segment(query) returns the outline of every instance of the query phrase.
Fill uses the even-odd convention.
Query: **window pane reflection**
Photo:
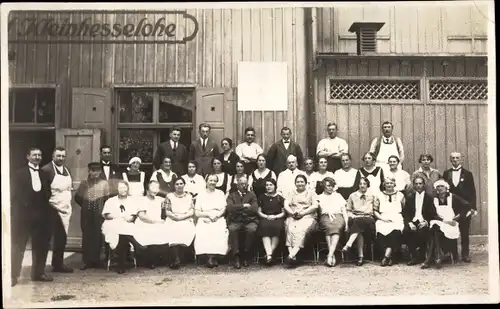
[[[37,123],[55,123],[55,91],[52,89],[44,89],[38,91],[37,104]]]
[[[18,123],[22,122],[23,123],[34,123],[35,121],[34,116],[35,106],[36,90],[30,89],[25,89],[21,90],[14,91],[15,94],[14,121]]]
[[[120,123],[151,123],[153,120],[153,93],[147,92],[120,92],[119,95],[119,107]]]
[[[121,163],[127,163],[134,156],[140,157],[143,163],[148,163],[152,162],[153,156],[153,147],[156,133],[155,130],[126,130],[122,129],[120,132],[119,161]]]
[[[159,95],[159,122],[193,122],[193,92],[170,91],[168,92],[161,92]]]

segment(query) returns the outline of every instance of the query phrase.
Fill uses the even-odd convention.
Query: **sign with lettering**
[[[48,44],[61,43],[90,43],[97,44],[138,43],[155,44],[159,43],[170,44],[184,44],[194,39],[198,33],[199,27],[197,19],[186,11],[12,11],[9,16],[9,43],[44,43]]]

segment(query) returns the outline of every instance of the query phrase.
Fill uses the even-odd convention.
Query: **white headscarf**
[[[449,191],[450,187],[448,183],[444,180],[442,179],[440,179],[436,181],[433,185],[434,189],[437,189],[438,186],[442,186],[446,187],[447,191]]]
[[[134,157],[130,159],[128,165],[129,163],[129,166],[133,163],[136,162],[138,162],[140,165],[142,162],[142,160],[138,157]],[[130,166],[129,168],[128,166],[127,170],[130,170]]]

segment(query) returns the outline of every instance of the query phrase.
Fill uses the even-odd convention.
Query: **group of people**
[[[154,171],[149,180],[141,169],[142,160],[138,157],[131,158],[127,170],[121,171],[112,161],[111,146],[101,146],[101,162],[88,163],[89,178],[82,182],[75,195],[75,202],[81,206],[83,269],[103,266],[100,260],[102,238],[116,256],[118,273],[125,273],[125,264],[130,246],[143,258],[143,265],[152,268],[168,253],[172,270],[179,268],[182,260],[181,249],[193,245],[196,256],[207,256],[207,267],[216,267],[220,257],[230,253],[234,267],[247,266],[254,255],[256,239],[260,238],[266,254],[265,262],[270,265],[283,236],[288,252],[286,267],[297,266],[297,255],[315,230],[324,232],[329,251],[324,264],[333,268],[337,263],[335,253],[344,234],[347,241],[341,251],[346,254],[356,245],[358,258],[356,264],[363,265],[364,239],[375,239],[383,250],[382,266],[393,265],[393,252],[398,250],[403,242],[407,244],[411,258],[408,266],[423,263],[421,268],[440,267],[447,251],[458,260],[456,240],[461,237],[463,262],[469,262],[469,231],[471,218],[477,215],[475,186],[472,174],[461,166],[461,153],[451,153],[450,158],[453,168],[442,173],[430,167],[433,157],[423,153],[419,160],[421,167],[410,175],[401,168],[404,157],[403,141],[392,134],[393,124],[384,121],[381,135],[373,140],[360,168],[353,168],[347,142],[337,136],[337,126],[333,123],[327,124],[328,137],[318,142],[316,158],[305,158],[300,146],[291,140],[291,130],[285,126],[281,131],[282,139],[272,145],[266,153],[255,141],[255,129],[245,129],[245,141],[234,148],[232,140],[224,137],[219,146],[210,136],[210,126],[204,123],[199,126],[200,137],[188,147],[179,143],[180,129],[172,128],[169,140],[159,145],[153,159]],[[13,187],[13,257],[12,280],[17,283],[23,253],[28,236],[32,235],[34,262],[32,279],[42,281],[53,280],[43,272],[50,236],[45,217],[52,216],[55,236],[53,267],[55,271],[72,272],[62,261],[71,209],[71,176],[63,163],[66,155],[64,148],[55,148],[53,161],[38,171],[42,151],[33,147],[27,154],[28,165],[19,172]]]

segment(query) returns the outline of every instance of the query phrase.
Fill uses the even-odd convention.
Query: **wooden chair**
[[[108,243],[105,244],[106,248],[106,268],[108,272],[110,270],[111,262],[114,251],[114,250],[111,249]],[[132,254],[133,264],[134,262],[134,268],[137,268],[137,263],[136,254],[134,248],[132,244],[130,244],[130,250]]]

